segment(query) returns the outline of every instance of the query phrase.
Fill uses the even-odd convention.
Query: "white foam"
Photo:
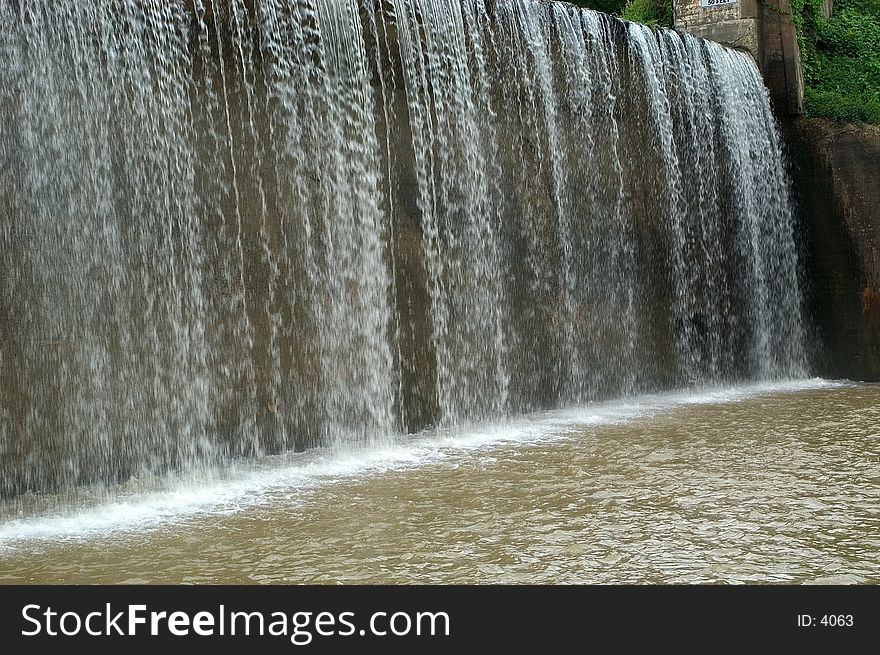
[[[147,530],[171,523],[178,523],[198,514],[226,514],[269,502],[281,495],[287,502],[307,499],[309,492],[319,486],[449,460],[461,459],[475,451],[486,451],[510,442],[525,444],[563,438],[582,433],[583,427],[617,424],[669,411],[684,405],[738,402],[761,395],[846,386],[850,383],[812,379],[785,382],[647,395],[519,416],[508,420],[461,425],[453,429],[435,430],[397,439],[393,445],[371,450],[336,452],[318,449],[305,453],[267,458],[212,479],[202,478],[168,480],[166,490],[117,496],[113,501],[59,514],[16,518],[0,523],[0,554],[13,550],[39,548],[41,544],[63,540],[85,540],[117,532]]]

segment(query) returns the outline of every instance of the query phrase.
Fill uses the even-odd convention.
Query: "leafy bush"
[[[791,0],[801,50],[806,88],[805,109],[808,115],[825,117],[854,122],[880,123],[880,0],[835,0],[833,17],[827,20],[822,13],[820,0]]]
[[[672,27],[674,18],[672,0],[628,0],[628,1],[621,15],[625,19],[650,25],[656,25]]]
[[[574,0],[574,4],[587,8],[616,15],[629,21],[661,26],[672,27],[674,18],[672,0]]]

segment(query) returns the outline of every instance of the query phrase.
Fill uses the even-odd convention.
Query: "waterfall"
[[[496,0],[0,0],[0,409],[0,496],[53,491],[318,446],[371,448],[402,432],[668,388],[803,376],[807,371],[791,204],[781,142],[758,70],[747,55],[674,31],[631,24],[560,2]]]

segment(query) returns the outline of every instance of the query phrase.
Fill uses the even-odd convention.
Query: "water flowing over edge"
[[[0,188],[0,496],[13,496],[216,467],[239,459],[318,447],[381,448],[389,435],[676,387],[802,377],[806,371],[795,246],[785,166],[766,91],[748,56],[683,34],[623,22],[561,3],[526,0],[294,0],[161,2],[0,0],[0,50],[10,66],[0,71],[1,153],[6,170]]]

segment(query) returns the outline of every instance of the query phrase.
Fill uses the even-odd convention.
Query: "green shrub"
[[[575,5],[615,15],[630,21],[661,26],[672,27],[674,18],[672,0],[573,0]]]
[[[792,0],[793,15],[801,50],[806,88],[805,97],[805,109],[808,115],[855,122],[880,123],[880,0],[836,0],[832,19],[826,19],[821,10],[821,0]]]
[[[628,1],[620,17],[634,22],[671,27],[674,19],[672,0],[628,0]]]

